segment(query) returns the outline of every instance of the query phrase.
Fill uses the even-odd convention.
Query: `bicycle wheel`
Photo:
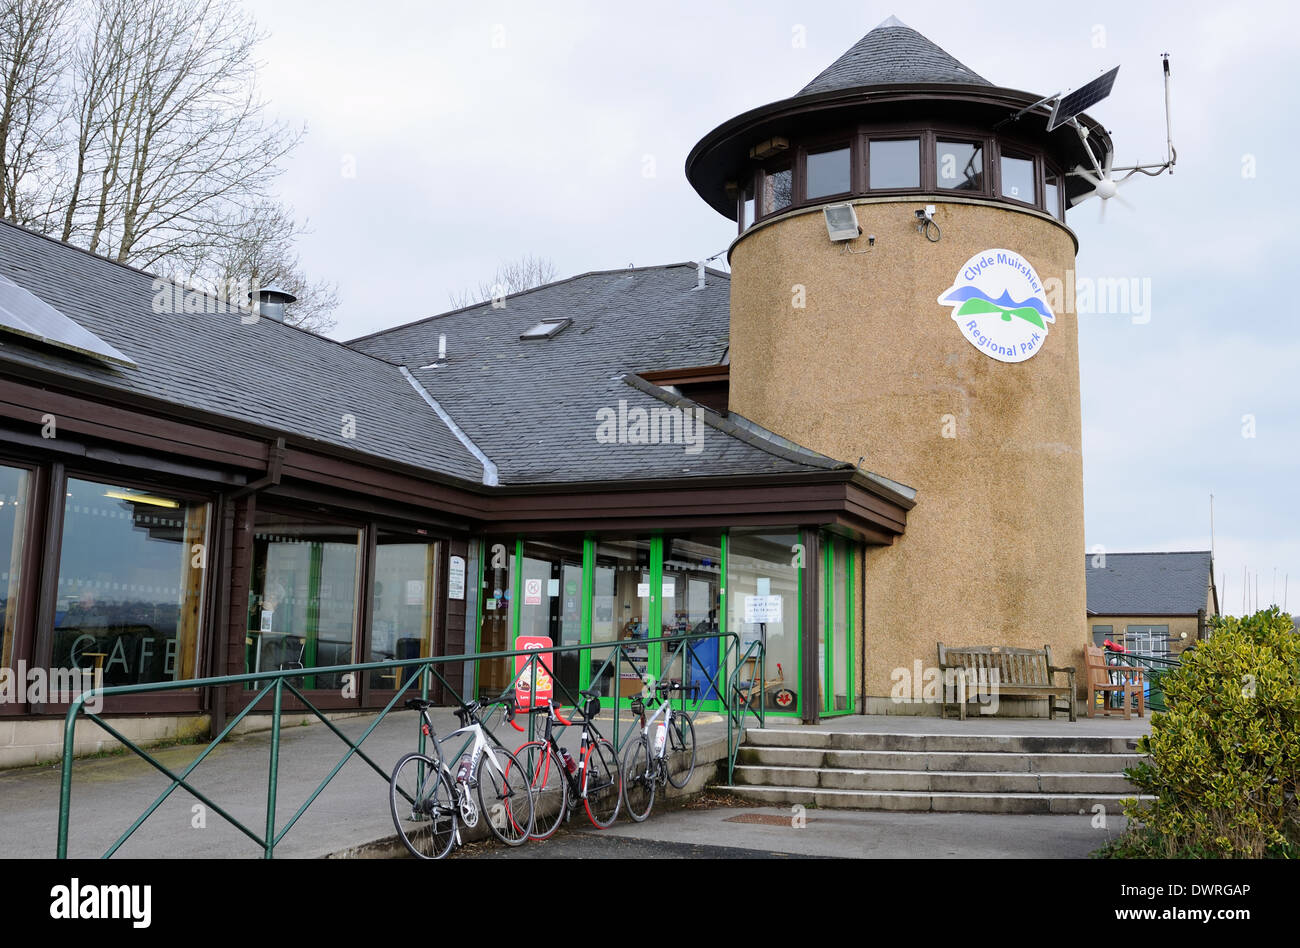
[[[641,822],[647,818],[652,808],[658,780],[657,768],[650,754],[650,743],[643,733],[637,737],[626,749],[623,764],[623,787],[624,801],[629,815],[634,821]]]
[[[622,800],[623,778],[617,756],[612,744],[607,740],[602,738],[589,745],[584,754],[584,805],[590,821],[598,828],[607,828],[615,822]]]
[[[502,748],[495,748],[495,753],[503,771],[498,771],[485,752],[480,756],[475,777],[480,808],[492,833],[508,846],[518,846],[526,842],[533,828],[533,798],[526,769],[515,756]]]
[[[390,779],[390,807],[397,832],[406,848],[417,858],[440,859],[446,855],[455,841],[457,830],[457,810],[454,794],[436,761],[425,755],[411,752],[400,759]]]
[[[668,780],[676,789],[684,788],[692,776],[695,764],[696,750],[695,734],[691,718],[684,713],[674,713],[667,737],[665,768]],[[674,768],[683,768],[678,770],[674,774]]]
[[[530,837],[540,840],[548,838],[557,830],[567,814],[569,790],[562,760],[546,741],[539,740],[522,745],[514,754],[524,769],[533,797],[533,829]],[[508,778],[510,774],[510,764],[506,764]]]

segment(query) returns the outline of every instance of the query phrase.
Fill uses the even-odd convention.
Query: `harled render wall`
[[[1082,667],[1086,606],[1078,344],[1076,316],[1049,298],[1056,318],[1040,351],[1022,364],[996,362],[966,341],[947,307],[936,302],[968,259],[984,249],[1007,249],[1024,255],[1047,286],[1074,267],[1075,247],[1070,231],[1046,216],[985,203],[960,203],[926,198],[897,201],[854,201],[864,235],[852,248],[865,251],[867,233],[877,236],[874,250],[851,255],[829,242],[822,211],[798,212],[748,231],[732,248],[730,409],[803,444],[894,479],[919,491],[904,534],[892,546],[867,548],[864,573],[865,711],[937,714],[937,706],[901,707],[890,700],[893,669],[936,665],[936,642],[954,646],[996,644],[1053,649],[1056,663]],[[935,203],[942,239],[930,243],[916,229],[914,211],[926,202]],[[1046,714],[1045,700],[1003,703],[1010,713]],[[942,437],[945,414],[955,418],[956,438]],[[806,308],[792,306],[800,285],[806,289]]]

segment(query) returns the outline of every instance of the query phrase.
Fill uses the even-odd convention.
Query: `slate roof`
[[[1094,554],[1086,555],[1087,609],[1091,615],[1193,615],[1207,606],[1212,565],[1210,551],[1162,553],[1106,553],[1104,567],[1093,567]]]
[[[800,91],[797,96],[883,84],[951,83],[988,86],[993,85],[918,32],[891,16],[865,36]]]
[[[709,269],[706,288],[698,290],[696,264],[680,264],[588,273],[508,297],[500,309],[484,303],[349,341],[356,349],[405,366],[497,466],[503,485],[796,472],[852,467],[806,449],[793,450],[705,410],[702,440],[698,453],[688,453],[689,444],[600,443],[597,432],[602,409],[615,413],[671,408],[681,402],[633,375],[645,371],[722,363],[728,350],[729,277]],[[545,318],[568,318],[574,322],[550,340],[520,340],[520,334]],[[447,364],[429,367],[437,357],[441,334],[447,339]]]
[[[307,440],[325,443],[479,483],[484,469],[403,376],[400,368],[331,340],[266,318],[244,325],[238,313],[156,313],[154,276],[0,221],[0,272],[130,357],[139,367],[112,366],[0,332],[0,371],[7,364],[23,364],[74,379],[248,423]],[[356,438],[343,437],[345,413],[356,418]]]

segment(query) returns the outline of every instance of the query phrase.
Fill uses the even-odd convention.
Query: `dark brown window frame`
[[[827,203],[871,197],[952,196],[975,198],[1043,212],[1064,225],[1065,220],[1064,173],[1054,166],[1040,147],[1012,136],[950,123],[909,122],[884,125],[860,125],[846,132],[826,133],[791,142],[789,150],[754,164],[748,177],[754,196],[753,220],[747,220],[744,211],[744,185],[739,189],[737,219],[738,235],[760,223],[789,212],[817,207]],[[919,145],[919,187],[870,188],[870,146],[873,141],[896,141],[917,140]],[[942,188],[938,186],[937,147],[940,140],[980,145],[983,161],[983,188],[979,191]],[[807,194],[806,155],[834,149],[847,141],[850,151],[850,192],[809,198]],[[1035,202],[1027,202],[1001,195],[1001,159],[1005,153],[1008,157],[1030,159],[1034,164]],[[788,168],[792,171],[792,200],[789,204],[764,214],[762,202],[764,177],[771,172]],[[1046,182],[1053,177],[1058,180],[1058,208],[1047,207]]]
[[[851,197],[857,192],[859,185],[857,170],[857,136],[845,134],[810,139],[801,143],[797,149],[796,173],[797,189],[794,193],[802,197],[802,202],[806,204],[822,203]],[[849,190],[812,197],[808,195],[807,160],[810,154],[815,155],[847,149],[849,166]]]
[[[20,573],[10,657],[12,667],[16,670],[20,661],[31,667],[35,644],[42,560],[45,543],[45,522],[44,511],[49,479],[48,465],[6,454],[0,453],[0,466],[23,471],[27,474],[26,495],[24,501],[26,508],[25,521],[22,526]],[[31,711],[28,703],[0,702],[0,716],[28,715]]]
[[[69,478],[135,489],[163,492],[185,502],[208,504],[207,545],[207,564],[203,572],[202,604],[198,624],[198,639],[195,644],[195,676],[202,677],[210,671],[219,634],[214,621],[219,611],[214,600],[219,592],[213,577],[220,568],[222,508],[223,500],[220,494],[177,485],[168,480],[136,475],[129,471],[125,477],[93,467],[69,466],[56,460],[48,465],[47,494],[44,513],[43,550],[36,607],[34,640],[31,655],[46,668],[53,658],[53,626],[64,530],[64,514]],[[195,713],[203,711],[208,700],[204,689],[181,689],[157,694],[125,695],[105,698],[102,713]],[[68,703],[49,702],[31,712],[35,714],[66,714]]]
[[[260,497],[250,519],[255,532],[258,514],[265,513],[282,516],[299,517],[333,526],[358,529],[358,564],[354,610],[354,632],[352,658],[347,664],[359,664],[357,657],[370,647],[370,624],[369,605],[372,595],[373,555],[377,542],[377,533],[380,528],[375,519],[351,516],[332,507],[321,509],[316,506],[279,502],[271,495],[264,504]],[[337,688],[318,688],[303,692],[321,710],[350,710],[364,707],[366,676],[358,674],[355,698],[344,698]],[[231,615],[232,630],[247,636],[247,606],[242,614]],[[305,707],[287,690],[282,697],[282,708],[298,711]],[[258,702],[254,710],[258,712],[269,712],[274,708],[270,694]],[[253,559],[250,555],[248,566],[248,588],[251,594]],[[243,701],[253,698],[255,690],[244,691]]]

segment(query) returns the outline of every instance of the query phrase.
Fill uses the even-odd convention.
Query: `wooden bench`
[[[1058,710],[1068,711],[1070,722],[1076,721],[1075,698],[1075,667],[1054,666],[1050,645],[1041,649],[1032,649],[1002,646],[984,646],[952,648],[938,642],[938,662],[942,680],[941,715],[946,718],[949,677],[956,677],[955,697],[961,719],[965,720],[969,686],[995,686],[998,697],[1043,697],[1049,701],[1049,718],[1054,719]],[[1067,684],[1055,684],[1052,677],[1057,673],[1065,673]],[[1067,704],[1066,708],[1057,708],[1057,696],[1065,697]]]

